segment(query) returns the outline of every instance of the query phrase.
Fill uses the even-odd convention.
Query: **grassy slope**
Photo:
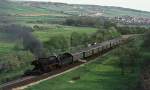
[[[7,9],[7,13],[11,14],[24,13],[31,12],[32,9],[34,12],[34,9],[30,8],[26,8],[22,6],[20,6],[16,4],[10,3],[5,3],[7,4],[4,3],[2,4],[0,4],[1,5],[0,10],[2,12],[6,12]],[[35,10],[37,11],[36,8]],[[38,11],[40,11],[39,9]],[[44,11],[43,9],[42,11]],[[6,5],[7,5],[7,6],[6,7]]]
[[[47,8],[42,8],[45,6],[41,7],[27,6],[26,6],[19,3],[13,2],[4,2],[0,3],[0,13],[1,11],[0,16],[1,14],[3,15],[4,13],[8,15],[12,15],[16,17],[17,18],[15,18],[17,22],[20,21],[22,22],[35,21],[39,20],[42,21],[40,20],[44,21],[48,20],[50,21],[54,19],[57,20],[60,16],[62,18],[68,16],[67,14],[61,13],[60,12],[51,10]],[[56,18],[57,16],[57,19]]]
[[[132,16],[136,16],[140,17],[141,16],[146,17],[150,17],[150,12],[141,11],[132,9],[125,8],[115,7],[105,7],[105,6],[101,8],[105,11],[104,15],[112,17],[110,16],[121,16],[125,15]]]
[[[32,7],[29,7],[23,6],[19,4],[12,2],[5,2],[7,3],[4,2],[0,4],[1,6],[0,7],[0,11],[5,11],[6,13],[6,9],[8,13],[13,14],[23,14],[26,13],[24,14],[31,13],[49,13],[48,9],[44,9]]]
[[[30,13],[28,14],[34,13],[45,14],[49,14],[49,16],[68,16],[68,14],[78,15],[82,13],[90,13],[92,11],[105,11],[103,12],[105,16],[117,16],[124,15],[135,16],[139,16],[150,17],[150,12],[141,11],[137,10],[130,9],[117,7],[101,6],[84,5],[71,5],[67,4],[53,3],[43,3],[45,4],[41,3],[40,4],[38,3],[31,3],[33,2],[29,3],[33,5],[28,5],[28,3],[11,3],[7,4],[1,3],[0,6],[0,11],[2,12],[6,11],[11,14],[26,14]]]
[[[121,73],[120,69],[117,64],[118,60],[118,57],[114,56],[111,54],[108,55],[102,58],[97,58],[97,61],[94,62],[90,64],[84,66],[76,70],[70,72],[58,77],[51,79],[53,80],[48,80],[41,83],[37,85],[28,88],[25,90],[132,90],[134,89],[136,84],[137,84],[137,80],[136,78],[138,74],[137,73],[137,72],[124,75],[125,76],[121,75]],[[69,81],[71,81],[73,77],[78,77],[76,76],[80,76],[80,80],[74,81],[74,83],[70,83]]]
[[[43,3],[37,3],[38,6],[37,7],[35,2],[35,4],[32,3],[32,2],[28,4],[33,4],[33,5],[29,5],[25,3],[16,2],[14,3],[10,2],[12,3],[1,2],[3,3],[0,3],[0,15],[6,13],[10,15],[14,15],[16,18],[14,19],[18,22],[17,23],[34,23],[38,21],[47,22],[56,22],[61,21],[65,19],[64,17],[67,17],[72,15],[89,14],[93,11],[103,13],[104,16],[112,17],[117,16],[127,15],[132,16],[137,16],[150,17],[150,12],[147,12],[135,10],[123,8],[115,7],[98,6],[84,5],[71,5],[67,4],[49,3],[41,4]],[[105,12],[102,12],[103,11]]]

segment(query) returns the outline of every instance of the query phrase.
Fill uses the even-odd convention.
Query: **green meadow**
[[[76,32],[83,33],[91,34],[97,31],[97,29],[96,28],[84,27],[79,27],[65,26],[61,26],[57,27],[53,27],[47,30],[43,30],[42,32],[42,30],[38,31],[35,31],[32,33],[42,41],[47,41],[47,40],[51,38],[49,37],[60,35],[64,35],[64,36],[69,38],[72,32]]]

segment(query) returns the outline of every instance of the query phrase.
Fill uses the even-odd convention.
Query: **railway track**
[[[1,89],[4,90],[13,90],[15,88],[27,85],[31,83],[36,82],[40,80],[45,79],[49,77],[63,72],[77,66],[82,64],[81,61],[80,63],[76,63],[72,65],[66,66],[68,67],[62,67],[64,68],[54,70],[51,72],[43,74],[39,76],[31,76],[23,77],[19,79],[6,83],[0,86]]]
[[[66,67],[58,68],[48,73],[43,74],[39,76],[29,76],[23,77],[19,79],[13,81],[0,85],[0,89],[5,90],[15,90],[19,87],[25,86],[30,84],[31,86],[33,82],[34,83],[35,83],[41,80],[41,81],[46,79],[50,79],[58,75],[63,74],[63,72],[65,72],[69,71],[73,69],[77,69],[75,68],[78,67],[85,63],[88,63],[93,59],[97,57],[102,55],[103,54],[104,54],[113,49],[114,48],[110,48],[105,51],[106,52],[96,54],[89,57],[85,59],[87,59],[87,62],[77,62],[73,64],[65,66]],[[129,36],[124,36],[124,38],[128,38],[132,36],[127,35]]]
[[[49,80],[58,76],[62,75],[66,73],[77,69],[85,65],[93,62],[97,60],[91,60],[85,63],[83,63],[79,65],[65,71],[55,75],[53,75],[45,79],[41,80],[37,82],[32,83],[24,86],[13,89],[14,90],[22,90],[29,87],[40,83],[41,82],[46,81],[44,80]],[[108,54],[109,53],[105,53],[105,54],[102,55],[104,56]],[[99,55],[99,57],[100,57],[100,56]],[[91,59],[92,59],[92,58],[91,57]]]

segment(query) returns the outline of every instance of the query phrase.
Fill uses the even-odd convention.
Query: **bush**
[[[64,51],[68,49],[69,45],[69,43],[67,39],[65,39],[67,38],[62,35],[57,35],[59,36],[54,36],[49,39],[49,40],[44,43],[46,48],[50,50],[51,53],[55,52],[56,54],[57,50]]]
[[[148,28],[140,27],[133,27],[125,26],[123,27],[117,27],[118,32],[119,32],[124,35],[125,34],[142,34],[149,30]]]
[[[91,39],[92,44],[93,43],[96,42],[100,42],[111,39],[115,38],[120,36],[120,34],[116,29],[115,27],[111,27],[107,29],[103,28],[99,28],[99,30],[90,37]]]
[[[121,68],[121,72],[123,76],[125,73],[126,72],[130,72],[128,71],[132,72],[134,70],[135,66],[139,64],[141,56],[141,55],[138,48],[129,46],[124,45],[126,46],[119,47],[118,49],[115,50],[117,51],[113,52],[115,53],[113,54],[118,56],[120,61],[118,62],[120,63],[119,66]]]
[[[22,51],[18,52],[15,52],[3,55],[0,57],[0,72],[6,72],[16,70],[20,68],[23,68],[30,65],[30,63],[33,59],[34,58],[32,54],[30,52],[26,51]]]
[[[71,47],[76,47],[82,45],[87,46],[88,42],[89,42],[89,38],[87,34],[85,33],[82,34],[77,32],[73,32],[70,37],[70,43]]]
[[[145,47],[148,51],[150,48],[150,31],[149,31],[145,33],[144,38],[143,47]]]
[[[82,17],[83,16],[79,17],[71,17],[67,18],[65,22],[63,23],[66,25],[73,26],[77,26],[92,27],[100,27],[101,26],[107,29],[108,28],[113,26],[116,27],[116,24],[112,22],[109,20],[107,19],[109,18],[104,17],[100,16],[102,17],[90,17],[86,16]]]

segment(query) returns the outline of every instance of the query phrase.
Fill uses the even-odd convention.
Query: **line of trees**
[[[84,33],[72,32],[72,33],[69,38],[62,35],[55,36],[51,37],[50,38],[48,41],[44,42],[45,48],[47,48],[51,54],[57,53],[55,54],[67,51],[71,51],[72,49],[72,47],[77,47],[75,48],[82,47],[86,47],[88,45],[89,41],[89,39],[88,34]]]
[[[81,33],[77,32],[72,32],[72,33],[69,38],[62,35],[59,35],[51,37],[50,38],[48,41],[44,42],[45,48],[47,48],[48,49],[50,53],[59,53],[67,51],[72,51],[74,49],[79,49],[84,47],[84,48],[88,46],[88,44],[100,43],[106,40],[115,38],[120,36],[120,33],[118,32],[117,31],[114,27],[110,27],[110,28],[106,30],[106,29],[101,28],[96,32],[92,34]]]
[[[118,31],[119,32],[124,35],[125,34],[143,34],[148,31],[150,30],[150,28],[142,27],[131,27],[127,26],[124,26],[120,27],[116,27],[116,28]]]
[[[69,17],[71,18],[67,18],[64,22],[63,24],[65,25],[74,26],[90,27],[102,28],[107,30],[108,29],[112,27],[115,27],[113,28],[117,29],[118,32],[122,34],[139,34],[143,33],[142,34],[150,29],[150,28],[143,27],[133,26],[135,27],[127,26],[116,26],[118,25],[114,22],[110,20],[106,17]]]
[[[144,38],[143,45],[142,46],[146,48],[148,50],[150,50],[150,31],[149,31],[144,34]]]
[[[79,17],[70,17],[66,19],[63,23],[64,25],[75,26],[90,27],[96,27],[96,28],[100,26],[103,26],[104,28],[108,28],[113,26],[116,27],[116,24],[110,21],[110,19],[109,21],[107,17],[101,17],[103,16],[99,17],[90,17],[86,16],[82,17],[83,16]]]
[[[150,47],[150,31],[149,31],[147,32],[143,35],[133,38],[131,38],[129,43],[127,45],[123,45],[115,50],[114,52],[114,56],[115,55],[119,57],[118,61],[119,60],[118,66],[119,66],[121,70],[121,74],[123,75],[131,73],[134,73],[136,69],[137,70],[140,70],[135,72],[141,72],[142,68],[148,66],[150,62],[149,60],[150,58],[150,51],[149,53]]]

